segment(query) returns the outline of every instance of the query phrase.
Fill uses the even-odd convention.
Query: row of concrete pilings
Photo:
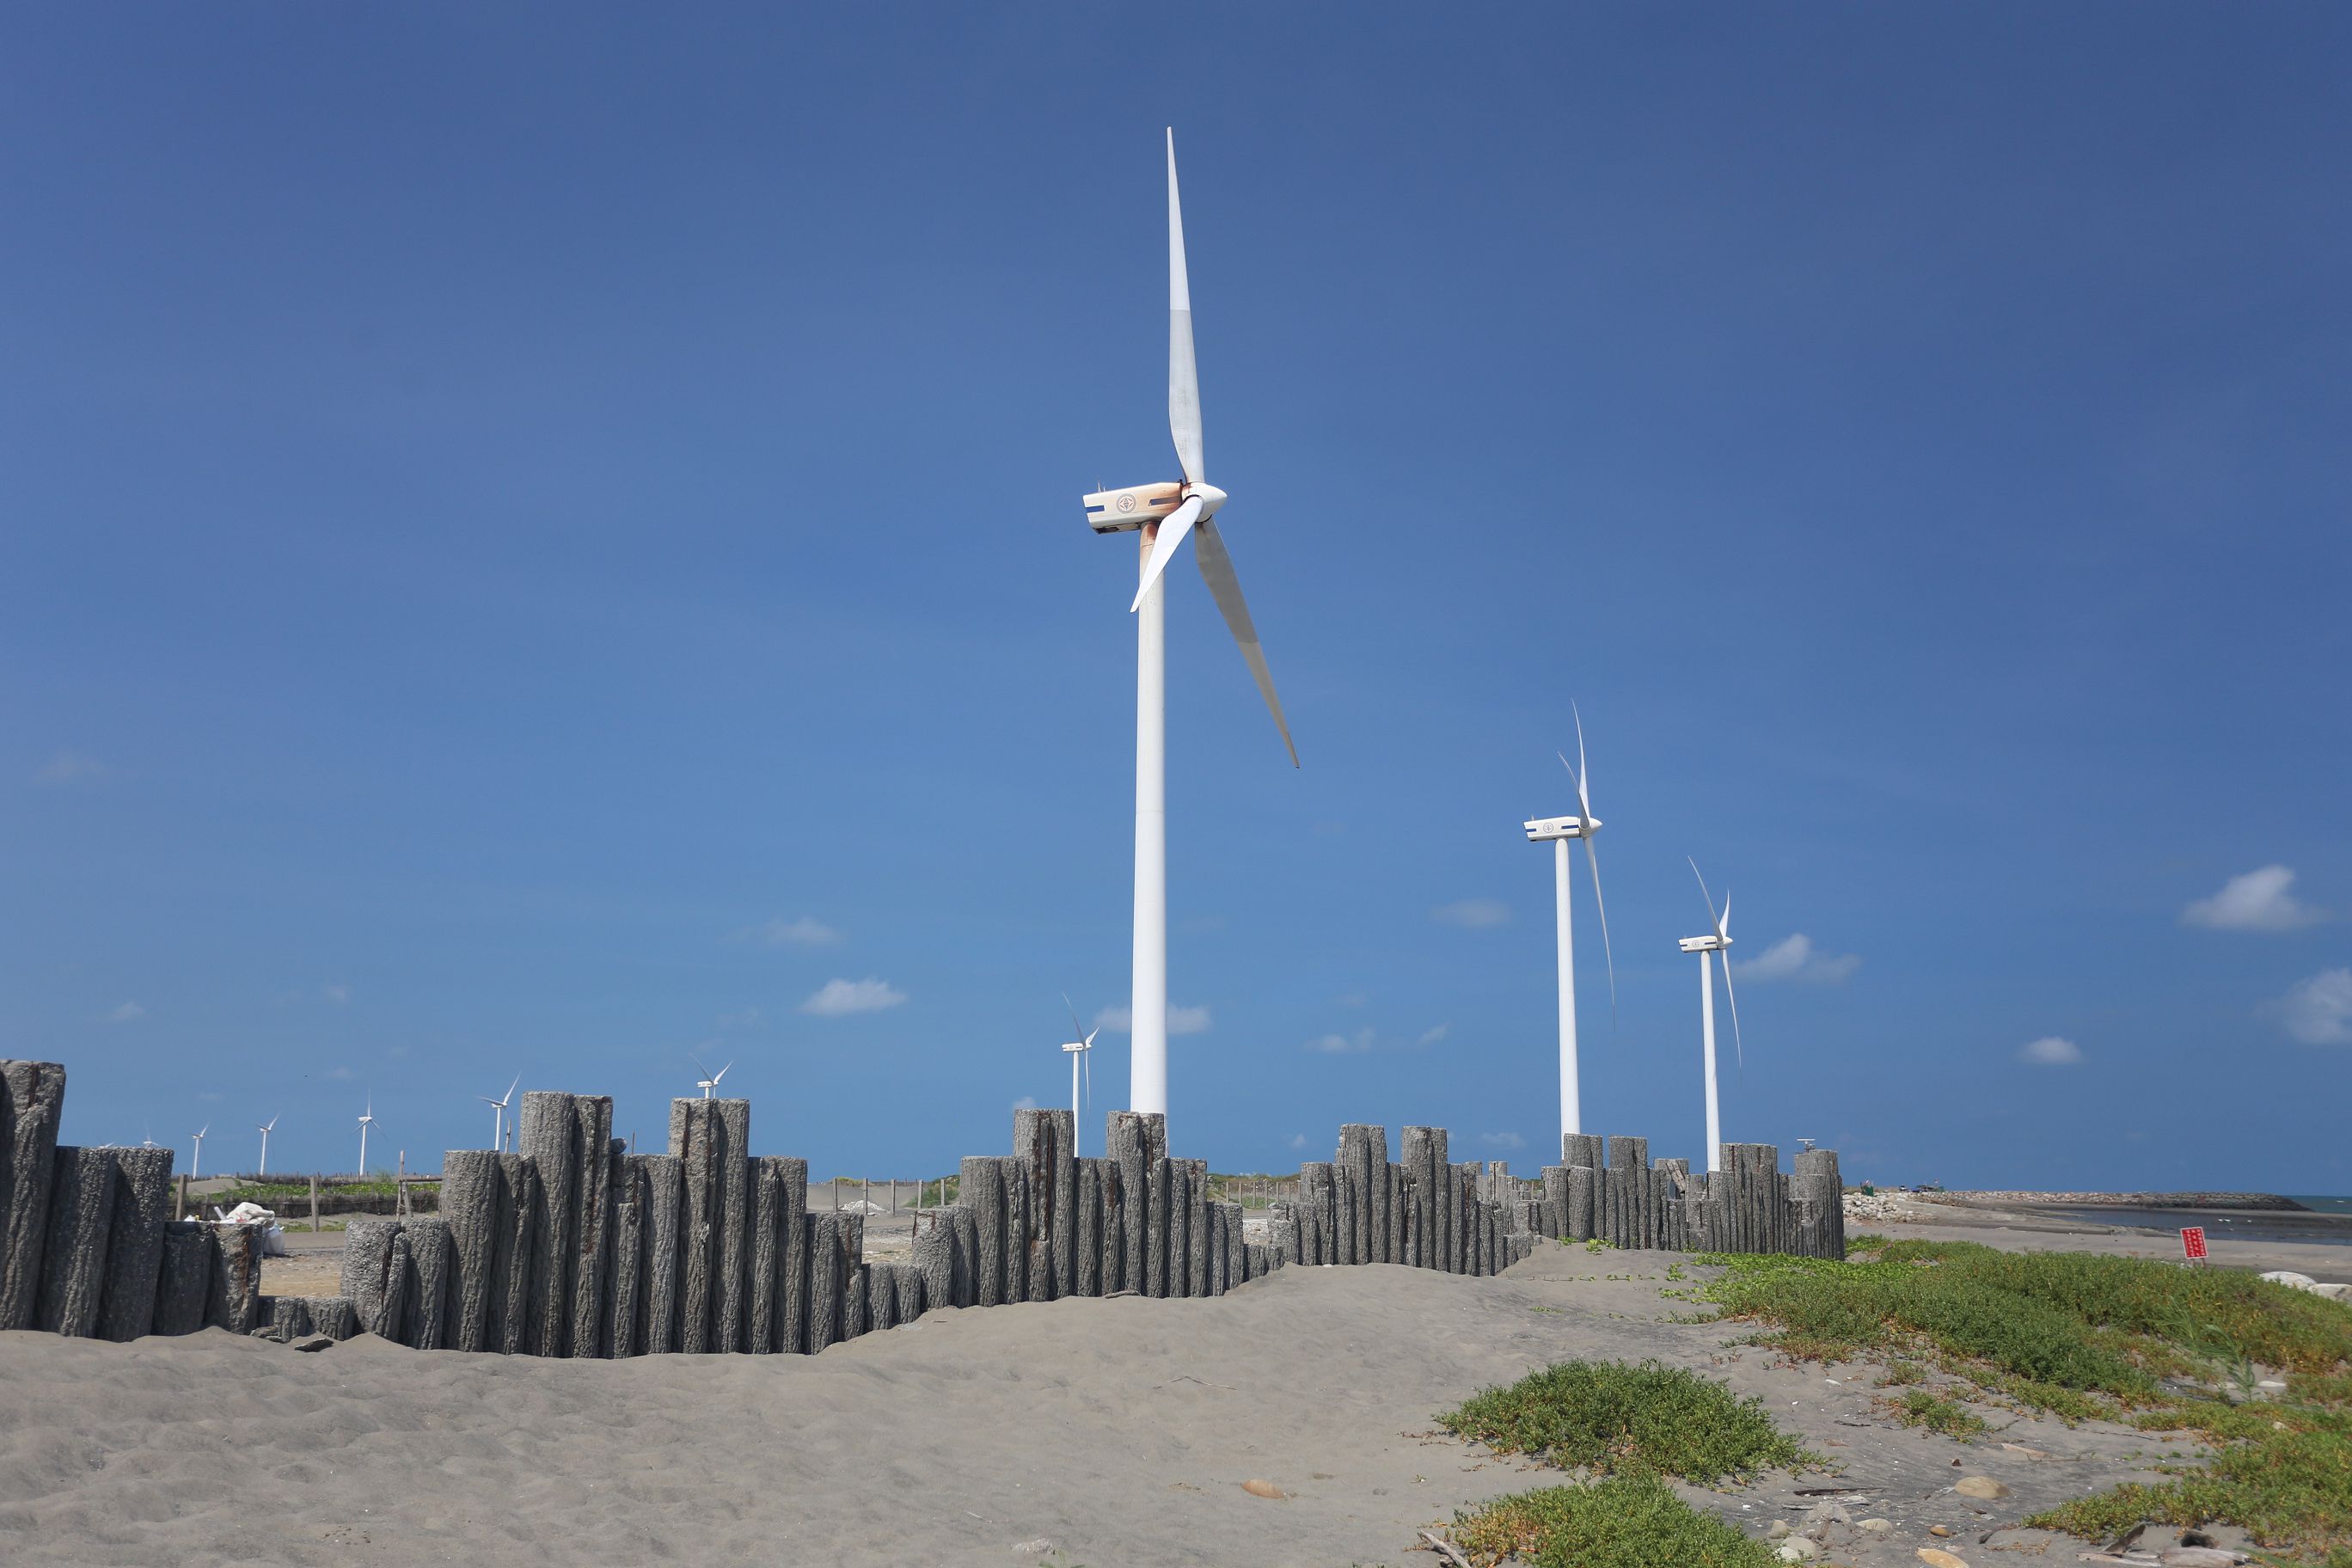
[[[1724,1173],[1695,1178],[1675,1160],[1650,1164],[1643,1139],[1571,1139],[1539,1183],[1512,1180],[1504,1167],[1450,1163],[1444,1129],[1405,1128],[1400,1162],[1390,1162],[1385,1128],[1347,1125],[1334,1160],[1302,1165],[1298,1197],[1269,1204],[1265,1241],[1245,1241],[1241,1205],[1212,1200],[1206,1162],[1170,1156],[1163,1116],[1111,1112],[1105,1156],[1075,1158],[1070,1110],[1016,1110],[1011,1155],[965,1157],[956,1203],[918,1213],[910,1262],[866,1259],[862,1214],[808,1209],[805,1160],[751,1154],[748,1100],[674,1100],[667,1153],[632,1154],[613,1136],[610,1098],[534,1091],[522,1103],[518,1153],[452,1150],[445,1157],[439,1215],[351,1222],[339,1295],[302,1298],[260,1295],[261,1228],[173,1220],[170,1150],[82,1149],[56,1143],[66,1077],[58,1064],[0,1061],[0,1326],[121,1340],[215,1327],[281,1338],[370,1332],[414,1347],[584,1358],[730,1352],[803,1353],[912,1321],[928,1310],[1129,1294],[1161,1298],[1213,1297],[1283,1266],[1390,1263],[1475,1275],[1499,1273],[1548,1236],[1640,1247],[1843,1255],[1835,1154],[1809,1150],[1785,1176],[1771,1145],[1727,1145]]]

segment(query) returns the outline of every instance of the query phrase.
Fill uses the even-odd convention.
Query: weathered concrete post
[[[1797,1202],[1804,1223],[1803,1249],[1808,1256],[1843,1259],[1846,1253],[1843,1209],[1843,1186],[1837,1152],[1832,1149],[1801,1150],[1795,1157],[1796,1175],[1794,1185]]]
[[[988,1308],[1004,1303],[1005,1299],[1006,1205],[1003,1169],[992,1156],[965,1156],[961,1160],[958,1205],[971,1211],[976,1237],[974,1303]]]
[[[259,1322],[260,1279],[264,1225],[251,1224],[206,1226],[214,1253],[205,1319],[205,1326],[223,1328],[233,1334],[248,1335]]]
[[[1150,1194],[1147,1203],[1147,1232],[1144,1262],[1145,1295],[1161,1300],[1170,1295],[1169,1253],[1172,1231],[1177,1221],[1174,1206],[1175,1177],[1167,1155],[1153,1158],[1150,1171]]]
[[[1119,1261],[1117,1288],[1149,1294],[1145,1256],[1149,1237],[1148,1215],[1150,1185],[1150,1130],[1143,1113],[1116,1110],[1108,1115],[1107,1125],[1107,1158],[1116,1163]]]
[[[719,1277],[714,1290],[717,1321],[712,1332],[712,1350],[723,1353],[745,1349],[749,1299],[750,1167],[747,1161],[750,1117],[749,1100],[715,1100],[711,1102],[724,1138],[719,1154],[719,1207],[715,1221],[718,1230],[715,1263]]]
[[[645,1308],[640,1340],[642,1354],[678,1353],[681,1345],[684,1259],[690,1247],[685,1212],[685,1162],[676,1154],[635,1156],[644,1163],[646,1215],[642,1223],[646,1249],[643,1265]]]
[[[1212,1294],[1209,1282],[1211,1268],[1211,1242],[1209,1227],[1209,1173],[1206,1159],[1187,1159],[1186,1190],[1188,1211],[1186,1226],[1187,1246],[1186,1290],[1189,1296],[1198,1298]]]
[[[210,1289],[214,1250],[205,1226],[194,1221],[169,1220],[164,1232],[163,1259],[152,1331],[156,1334],[176,1336],[195,1332],[203,1327]]]
[[[66,1077],[64,1068],[56,1063],[0,1060],[0,1331],[32,1329],[39,1317],[44,1253]]]
[[[610,1183],[614,1206],[614,1287],[609,1315],[610,1331],[609,1353],[614,1359],[630,1359],[645,1353],[646,1225],[647,1218],[647,1177],[642,1162],[648,1157],[624,1153],[625,1145],[616,1141]],[[445,1193],[447,1167],[445,1156]]]
[[[571,1096],[575,1167],[575,1214],[572,1229],[572,1320],[568,1332],[570,1355],[590,1358],[610,1354],[610,1302],[613,1279],[612,1100],[609,1096]]]
[[[439,1208],[449,1224],[453,1254],[454,1298],[451,1312],[450,1342],[453,1348],[471,1352],[486,1350],[492,1287],[492,1267],[499,1227],[498,1219],[499,1179],[499,1156],[491,1151],[454,1150],[445,1152]]]
[[[808,1256],[806,1226],[808,1174],[806,1159],[797,1156],[780,1156],[773,1159],[778,1202],[776,1223],[778,1237],[775,1263],[779,1275],[774,1289],[777,1317],[774,1345],[781,1353],[803,1353],[807,1348]]]
[[[38,1328],[70,1337],[90,1337],[97,1331],[105,1275],[105,1258],[116,1191],[114,1151],[58,1144],[55,1147],[44,1250],[43,1277],[37,1321]]]
[[[1366,1241],[1365,1262],[1394,1262],[1390,1247],[1391,1202],[1387,1133],[1385,1126],[1367,1123],[1363,1129],[1366,1184],[1369,1196],[1369,1227]]]
[[[809,1281],[808,1353],[818,1353],[841,1338],[841,1321],[845,1283],[842,1276],[842,1245],[839,1227],[846,1216],[832,1209],[809,1212],[804,1217],[810,1264]]]
[[[1435,1206],[1435,1170],[1438,1161],[1433,1152],[1435,1130],[1426,1126],[1410,1125],[1403,1128],[1400,1152],[1410,1195],[1412,1261],[1420,1268],[1440,1268]]]
[[[507,1153],[498,1156],[500,1187],[495,1219],[500,1226],[492,1267],[488,1348],[508,1355],[530,1353],[532,1320],[530,1310],[532,1279],[546,1203],[536,1163],[526,1154]]]
[[[400,1237],[402,1222],[395,1218],[355,1217],[347,1225],[339,1289],[352,1303],[361,1327],[366,1331],[388,1340],[396,1338],[402,1282],[394,1278],[394,1248]]]
[[[844,1341],[862,1336],[870,1331],[870,1310],[871,1266],[862,1261],[846,1264],[841,1337]],[[865,1215],[860,1213],[845,1216],[857,1221],[861,1227]]]
[[[1102,1294],[1102,1254],[1101,1162],[1088,1158],[1074,1161],[1073,1263],[1072,1293],[1081,1297],[1097,1297]]]
[[[1345,1266],[1358,1263],[1357,1249],[1359,1240],[1358,1199],[1360,1190],[1360,1150],[1354,1135],[1357,1130],[1353,1123],[1341,1127],[1339,1143],[1329,1165],[1334,1224],[1327,1261]]]
[[[519,1148],[536,1168],[543,1206],[530,1267],[529,1354],[560,1357],[568,1353],[572,1323],[573,1276],[579,1217],[580,1158],[577,1121],[571,1094],[559,1091],[525,1091],[520,1117]],[[363,1307],[359,1313],[363,1324],[370,1321]]]
[[[757,1158],[751,1162],[750,1181],[751,1213],[749,1272],[751,1293],[744,1327],[746,1352],[761,1354],[773,1353],[777,1348],[778,1288],[781,1282],[779,1228],[782,1215],[782,1181],[775,1156]]]
[[[412,1272],[411,1291],[404,1310],[406,1342],[422,1351],[446,1348],[450,1327],[452,1237],[446,1218],[436,1215],[416,1215],[403,1222],[404,1237],[409,1247]]]
[[[1058,1110],[1019,1110],[1014,1112],[1013,1152],[1022,1168],[1028,1193],[1030,1232],[1026,1267],[1026,1300],[1047,1300],[1073,1293],[1074,1173],[1069,1153],[1073,1113]]]
[[[720,1297],[719,1239],[726,1150],[724,1131],[712,1100],[678,1099],[672,1103],[669,1151],[680,1159],[683,1209],[679,1315],[679,1350],[684,1353],[708,1353],[713,1350]]]
[[[1031,1300],[1029,1272],[1030,1245],[1034,1236],[1030,1214],[1031,1194],[1026,1172],[1021,1160],[1008,1156],[999,1158],[998,1166],[1004,1194],[1005,1233],[1003,1303],[1011,1304]]]
[[[115,1151],[115,1194],[108,1241],[99,1334],[108,1340],[125,1342],[144,1336],[152,1330],[163,1259],[164,1227],[171,1219],[171,1175],[174,1152],[166,1148],[128,1148]]]

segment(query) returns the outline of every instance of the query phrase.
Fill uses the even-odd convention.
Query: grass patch
[[[1704,1483],[1727,1477],[1747,1478],[1766,1468],[1799,1468],[1820,1461],[1778,1430],[1759,1400],[1738,1398],[1723,1386],[1683,1369],[1643,1363],[1569,1362],[1553,1365],[1509,1385],[1483,1391],[1438,1420],[1457,1436],[1477,1439],[1500,1452],[1527,1453],[1560,1468],[1582,1467],[1598,1473],[1650,1469]]]
[[[1960,1405],[1920,1388],[1911,1388],[1892,1405],[1895,1415],[1906,1426],[1924,1427],[1966,1441],[1988,1429],[1984,1420]]]
[[[1512,1556],[1533,1568],[1780,1568],[1773,1552],[1721,1521],[1694,1510],[1656,1475],[1642,1473],[1610,1477],[1586,1485],[1552,1487],[1497,1500],[1478,1509],[1458,1511],[1451,1538],[1483,1568]]]
[[[1869,1239],[1853,1262],[1739,1256],[1707,1257],[1726,1271],[1701,1294],[1730,1316],[1770,1326],[1758,1341],[1801,1359],[1835,1360],[1873,1353],[1897,1356],[1885,1381],[1896,1386],[1917,1382],[1915,1356],[2016,1405],[2077,1420],[2096,1416],[2126,1421],[2148,1431],[2193,1431],[2217,1446],[2210,1461],[2163,1484],[2129,1486],[2068,1503],[2027,1522],[2098,1539],[2146,1518],[2186,1526],[2218,1521],[2247,1528],[2262,1544],[2352,1565],[2352,1308],[2238,1272],[2082,1254],[2007,1254],[1972,1244]],[[1944,1432],[1976,1419],[1958,1405],[1914,1386],[1895,1401],[1899,1419]],[[2285,1399],[2245,1403],[2258,1367],[2288,1372]]]

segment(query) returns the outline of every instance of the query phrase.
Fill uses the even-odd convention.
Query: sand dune
[[[2146,1434],[2024,1426],[2011,1436],[2065,1458],[2041,1460],[1887,1427],[1852,1373],[1769,1367],[1760,1352],[1725,1350],[1726,1329],[1665,1321],[1685,1305],[1660,1295],[1668,1256],[1549,1247],[1496,1279],[1387,1267],[1288,1269],[1212,1300],[1095,1300],[929,1314],[919,1325],[837,1345],[818,1357],[662,1357],[608,1363],[410,1352],[362,1337],[314,1355],[219,1332],[123,1344],[0,1333],[0,1561],[51,1563],[463,1563],[1333,1564],[1408,1562],[1415,1528],[1449,1520],[1455,1506],[1543,1479],[1431,1431],[1433,1414],[1475,1389],[1566,1356],[1658,1357],[1724,1376],[1836,1457],[1903,1533],[1850,1562],[1910,1563],[1932,1521],[1980,1530],[2131,1472],[2122,1455],[2152,1447]],[[1692,1495],[1757,1528],[1822,1479],[1778,1478],[1736,1496]],[[2000,1503],[1971,1504],[1948,1493],[1958,1455],[2017,1489]],[[1267,1501],[1240,1489],[1256,1477],[1291,1495]]]

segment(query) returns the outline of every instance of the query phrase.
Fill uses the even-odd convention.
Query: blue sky
[[[524,1085],[615,1094],[617,1128],[655,1141],[700,1050],[753,1100],[755,1145],[881,1176],[1004,1147],[1013,1102],[1066,1094],[1064,989],[1089,1014],[1126,1000],[1131,844],[1132,553],[1083,526],[1081,491],[1168,478],[1160,127],[1178,128],[1211,474],[1305,764],[1294,773],[1193,570],[1179,563],[1170,611],[1171,996],[1201,1026],[1171,1045],[1176,1142],[1226,1169],[1327,1157],[1340,1121],[1448,1124],[1459,1152],[1537,1166],[1557,1134],[1549,861],[1517,823],[1566,809],[1571,698],[1585,718],[1617,967],[1613,1024],[1588,887],[1579,886],[1587,1125],[1699,1152],[1693,857],[1734,898],[1748,1065],[1726,1076],[1727,1137],[1833,1142],[1854,1174],[1958,1184],[2352,1190],[2352,843],[2345,816],[2352,128],[2341,110],[2352,24],[2339,8],[2336,7],[1391,8],[698,7],[682,17],[574,8],[18,8],[0,26],[0,1052],[68,1064],[68,1137],[176,1142],[209,1121],[206,1163],[251,1165],[254,1123],[279,1113],[274,1163],[348,1166],[362,1098],[414,1165],[488,1131],[471,1096]],[[1097,1109],[1123,1102],[1126,1037],[1104,1035]]]

